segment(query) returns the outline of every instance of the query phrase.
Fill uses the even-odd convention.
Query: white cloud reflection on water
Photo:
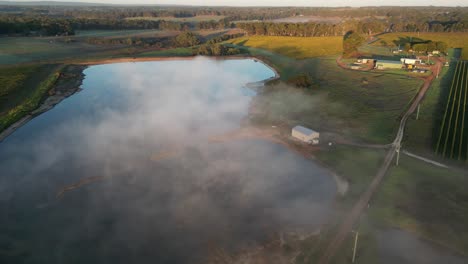
[[[2,205],[8,213],[0,221],[3,225],[28,229],[18,237],[29,242],[26,251],[54,263],[67,262],[72,258],[82,261],[132,263],[185,263],[189,260],[202,258],[212,245],[235,249],[261,241],[278,231],[299,229],[312,230],[324,220],[335,192],[334,181],[315,165],[277,145],[263,141],[246,141],[211,144],[206,141],[208,137],[239,127],[239,123],[246,113],[250,99],[240,87],[247,82],[265,79],[273,75],[268,68],[251,60],[219,61],[197,59],[192,61],[133,63],[93,66],[86,70],[84,90],[24,127],[3,143],[0,152],[0,168],[9,175],[1,180],[8,187],[1,190],[5,198]],[[89,176],[110,176],[109,180],[67,193],[61,201],[55,201],[55,193],[58,188]],[[177,152],[167,160],[151,161],[152,154]],[[33,210],[34,206],[46,202],[51,205],[41,210]],[[17,237],[15,231],[8,230],[7,237]],[[20,211],[31,211],[26,219]]]

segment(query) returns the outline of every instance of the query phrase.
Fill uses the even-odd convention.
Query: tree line
[[[199,29],[220,29],[231,28],[236,25],[247,33],[253,35],[302,36],[342,36],[350,30],[363,34],[373,34],[383,32],[468,32],[468,8],[436,7],[372,7],[352,8],[258,7],[245,8],[241,7],[151,7],[85,6],[8,6],[0,6],[0,34],[11,34],[70,35],[76,30],[89,29],[153,29],[179,31]],[[275,19],[292,17],[299,18],[308,16],[337,18],[335,22],[278,23]],[[222,20],[215,21],[183,22],[163,20],[167,17],[194,17],[204,15],[224,16]],[[158,18],[162,19],[127,19],[136,17],[151,18]]]
[[[343,36],[349,31],[357,32],[359,34],[370,35],[382,32],[468,32],[468,23],[448,23],[444,24],[434,23],[429,23],[425,22],[420,24],[410,23],[387,24],[385,21],[372,21],[348,21],[336,24],[311,22],[305,23],[284,23],[262,22],[240,22],[235,25],[242,30],[247,34],[252,35],[284,36],[307,37],[334,36]]]

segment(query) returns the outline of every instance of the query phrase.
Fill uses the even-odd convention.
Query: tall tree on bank
[[[358,54],[358,49],[365,39],[359,34],[353,31],[349,31],[344,35],[343,40],[343,57],[348,58],[355,56]]]

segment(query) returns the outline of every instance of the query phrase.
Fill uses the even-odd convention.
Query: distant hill
[[[0,1],[0,5],[5,5],[26,6],[110,6],[113,4],[94,3],[79,2],[75,2],[47,1],[31,1],[27,2],[7,1]]]
[[[24,2],[24,1],[20,2],[16,1],[4,1],[0,0],[0,6],[2,5],[17,6],[179,6],[179,7],[184,5],[175,5],[153,4],[120,4],[102,3],[82,2],[78,2],[56,1],[28,1]]]

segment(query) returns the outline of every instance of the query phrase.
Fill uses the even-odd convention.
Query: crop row
[[[436,153],[448,158],[464,159],[468,159],[468,126],[468,115],[466,115],[468,95],[468,62],[461,61],[457,63],[454,75],[446,102],[444,114],[440,128],[436,148]]]

